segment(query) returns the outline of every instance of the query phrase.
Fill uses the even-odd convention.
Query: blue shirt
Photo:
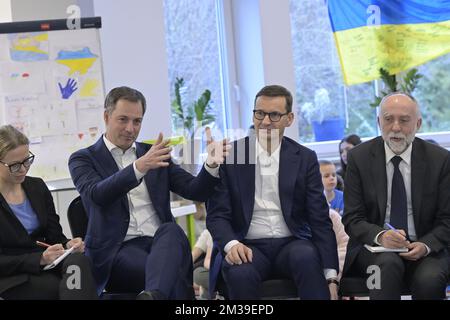
[[[338,212],[341,216],[343,215],[344,207],[344,203],[343,192],[335,189],[334,191],[335,195],[334,199],[330,202],[330,208]]]
[[[10,207],[15,215],[19,220],[27,231],[29,235],[38,228],[40,224],[38,220],[37,216],[30,203],[27,197],[24,202],[20,204],[9,204]]]

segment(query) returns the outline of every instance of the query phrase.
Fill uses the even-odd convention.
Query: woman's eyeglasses
[[[9,168],[10,172],[13,173],[20,171],[22,164],[26,169],[30,168],[30,167],[34,160],[35,156],[33,153],[29,152],[30,154],[30,156],[25,159],[21,162],[17,162],[8,164],[2,161],[0,161],[0,163]]]

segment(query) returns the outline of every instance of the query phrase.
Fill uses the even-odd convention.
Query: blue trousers
[[[150,291],[156,290],[163,294],[167,299],[193,299],[194,295],[192,284],[193,284],[193,268],[191,252],[188,240],[183,230],[175,223],[165,223],[160,226],[153,237],[139,237],[124,242],[118,252],[114,260],[110,278],[106,288],[110,292],[134,292],[138,293],[143,290]]]
[[[298,289],[298,294],[301,299],[330,299],[330,295],[327,283],[324,276],[322,263],[318,251],[311,241],[301,240],[291,237],[287,238],[247,240],[242,242],[252,249],[253,258],[251,263],[244,263],[240,265],[231,265],[223,258],[222,267],[222,274],[228,289],[229,299],[260,299],[260,286],[262,282],[269,279],[282,278],[288,278],[294,281]]]

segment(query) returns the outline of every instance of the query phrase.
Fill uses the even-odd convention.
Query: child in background
[[[199,299],[209,299],[209,272],[211,256],[212,249],[213,243],[212,238],[208,230],[206,228],[200,235],[197,241],[192,250],[192,256],[194,265],[193,278],[194,284],[194,288]]]
[[[324,191],[327,201],[332,209],[338,212],[342,216],[344,208],[343,192],[336,189],[337,184],[336,169],[335,165],[331,161],[325,160],[319,160],[320,167],[320,171],[322,176],[322,182],[324,187]]]
[[[341,216],[334,210],[330,208],[329,213],[333,225],[333,229],[335,233],[337,245],[338,252],[339,264],[338,281],[341,278],[346,254],[347,246],[349,238],[345,231],[344,226],[341,221]]]

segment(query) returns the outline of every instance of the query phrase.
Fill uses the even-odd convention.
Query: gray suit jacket
[[[353,148],[348,155],[348,163],[345,184],[344,201],[345,207],[342,221],[350,238],[347,249],[347,255],[343,273],[346,274],[349,270],[363,244],[372,244],[377,234],[383,230],[387,201],[387,181],[384,142],[381,136]],[[434,252],[438,252],[448,247],[450,240],[450,153],[443,148],[426,142],[416,137],[412,145],[411,164],[411,192],[414,220],[418,241],[425,243]]]

